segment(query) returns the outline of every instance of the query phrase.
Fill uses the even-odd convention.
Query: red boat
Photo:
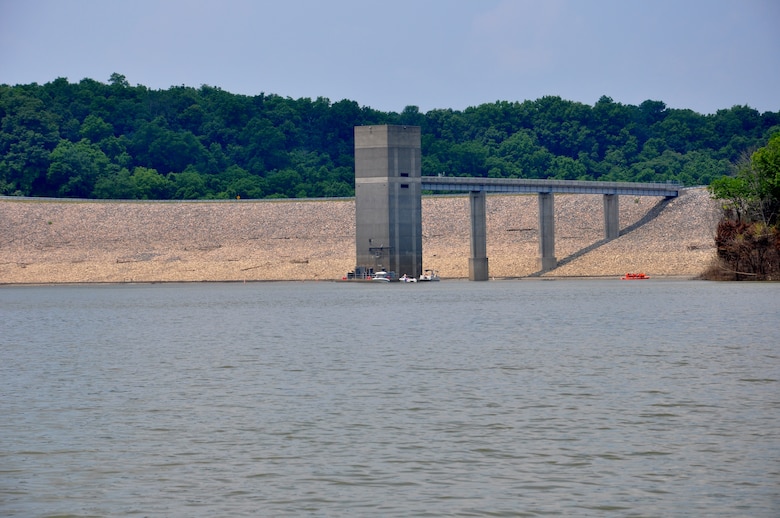
[[[644,273],[627,273],[620,279],[623,280],[643,280],[651,278]]]

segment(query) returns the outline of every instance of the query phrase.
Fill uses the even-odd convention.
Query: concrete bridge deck
[[[535,179],[512,179],[467,177],[421,176],[421,190],[467,192],[510,193],[556,193],[655,196],[677,197],[682,186],[672,183],[647,183],[563,180]]]

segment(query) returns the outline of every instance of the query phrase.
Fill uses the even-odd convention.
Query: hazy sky
[[[124,74],[129,82],[161,90],[177,84],[196,87],[206,84],[239,94],[275,93],[284,97],[325,97],[335,102],[346,98],[382,111],[400,111],[409,104],[425,111],[435,108],[460,109],[498,100],[519,101],[553,95],[593,105],[603,94],[625,104],[638,104],[647,99],[663,101],[672,108],[688,108],[703,113],[745,104],[762,111],[780,111],[780,0],[219,0],[0,0],[0,84],[46,83],[62,76],[75,83],[86,77],[106,83],[113,72]]]

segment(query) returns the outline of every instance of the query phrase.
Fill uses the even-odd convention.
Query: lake
[[[309,282],[23,286],[0,286],[0,516],[537,516],[714,516],[777,517],[780,506],[780,284],[652,280],[642,281],[592,280],[448,281],[411,284]]]

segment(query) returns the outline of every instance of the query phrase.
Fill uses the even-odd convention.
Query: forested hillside
[[[636,181],[675,181],[688,185],[702,185],[730,172],[732,162],[766,144],[772,134],[780,131],[780,112],[761,113],[747,106],[734,106],[706,116],[686,109],[668,109],[663,102],[648,100],[638,106],[616,103],[605,95],[592,106],[551,96],[520,102],[499,101],[462,110],[438,109],[423,113],[411,105],[399,113],[384,113],[345,99],[334,103],[324,98],[286,98],[275,94],[237,95],[206,85],[196,88],[181,86],[162,90],[130,85],[124,76],[114,73],[106,84],[89,78],[73,84],[63,77],[42,85],[0,85],[0,194],[10,195],[121,199],[171,199],[353,196],[353,126],[376,124],[421,125],[422,131],[423,175],[436,175]]]

